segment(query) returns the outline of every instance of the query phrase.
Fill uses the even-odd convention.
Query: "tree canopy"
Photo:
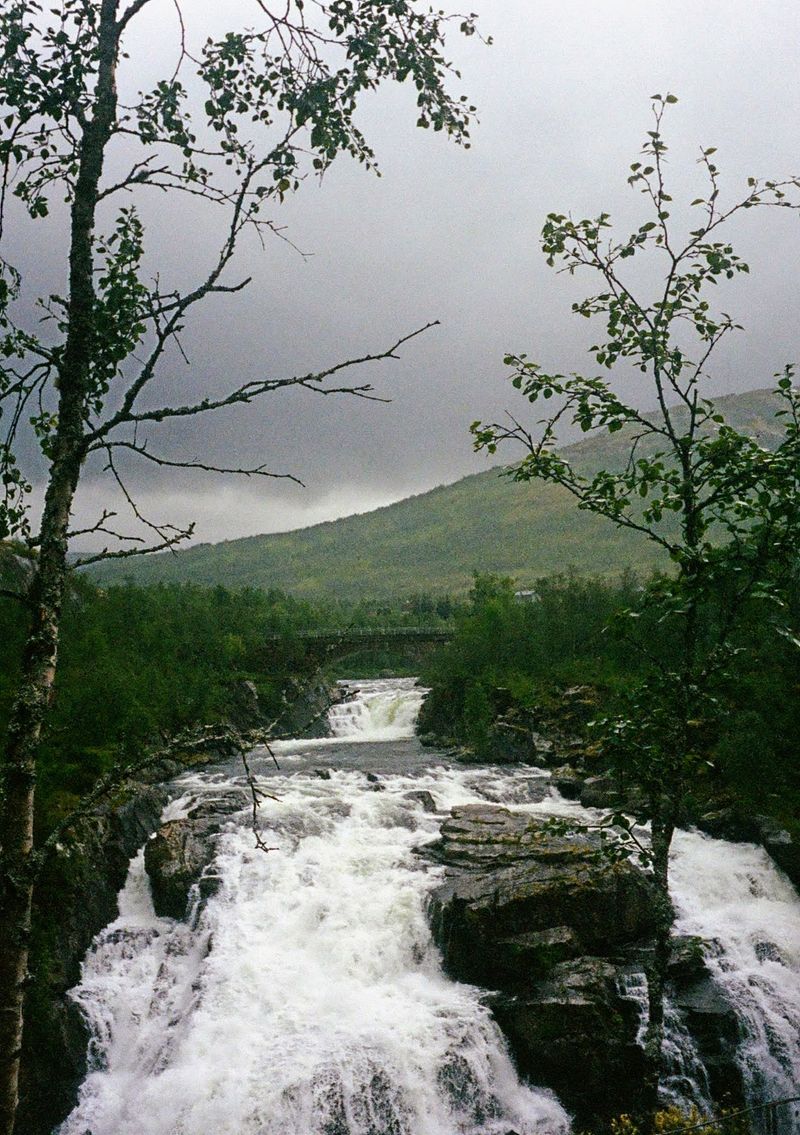
[[[725,710],[719,687],[737,660],[736,630],[755,602],[765,603],[777,631],[795,641],[796,635],[783,619],[785,583],[796,567],[800,519],[800,394],[791,362],[775,376],[784,434],[773,449],[730,424],[707,390],[720,345],[740,326],[712,300],[718,284],[750,271],[728,237],[732,221],[752,208],[800,209],[800,178],[749,179],[743,193],[726,204],[712,146],[698,156],[706,187],[688,206],[698,219],[687,230],[673,214],[662,120],[675,95],[652,98],[653,129],[648,131],[640,159],[631,164],[627,183],[644,196],[648,217],[631,233],[616,236],[608,213],[578,220],[561,213],[548,214],[541,234],[547,264],[574,275],[586,272],[599,280],[599,290],[571,305],[576,315],[599,322],[603,330],[590,350],[594,362],[612,376],[553,373],[523,354],[506,356],[513,385],[532,406],[547,406],[544,417],[531,427],[511,413],[506,422],[472,425],[476,447],[493,453],[506,442],[523,446],[524,457],[507,472],[518,481],[542,480],[566,488],[581,509],[641,535],[667,553],[674,568],[647,588],[628,616],[638,620],[643,606],[671,629],[678,647],[672,657],[656,654],[639,642],[649,661],[624,710],[599,722],[604,746],[617,765],[642,791],[635,818],[651,822],[651,861],[660,890],[659,931],[649,982],[648,1054],[651,1096],[655,1107],[664,1024],[663,996],[672,916],[668,890],[669,850],[684,800],[704,759],[703,734],[718,727]],[[564,419],[586,432],[597,431],[625,436],[629,455],[621,468],[584,472],[556,449],[557,429]],[[661,269],[654,294],[631,269],[631,261],[646,255]],[[635,394],[624,397],[619,373],[642,376]],[[656,401],[655,413],[643,413],[638,400],[643,389]],[[631,827],[623,816],[618,826],[624,837]],[[710,607],[718,617],[703,618]]]
[[[250,281],[232,274],[235,255],[248,234],[262,240],[279,230],[272,211],[309,176],[323,173],[343,153],[374,169],[376,158],[355,117],[361,97],[387,81],[410,82],[416,90],[418,122],[467,145],[472,107],[448,88],[453,69],[444,53],[444,34],[452,22],[467,36],[476,30],[472,16],[450,16],[409,0],[301,0],[249,0],[243,21],[218,37],[204,35],[180,0],[9,0],[0,6],[0,234],[6,221],[59,224],[63,199],[68,213],[67,289],[57,284],[33,305],[18,267],[0,252],[0,538],[17,537],[36,553],[28,584],[16,593],[27,624],[16,695],[9,714],[2,771],[2,861],[0,865],[0,1132],[14,1130],[35,861],[33,827],[37,751],[55,677],[66,571],[74,501],[88,458],[99,455],[137,522],[133,531],[121,525],[108,507],[81,533],[110,541],[103,550],[82,559],[124,557],[175,546],[193,531],[144,517],[126,483],[124,461],[134,458],[167,471],[176,468],[272,477],[268,461],[254,466],[175,458],[158,445],[160,428],[291,388],[371,398],[370,383],[341,381],[344,370],[390,357],[422,328],[399,333],[396,341],[312,373],[224,379],[222,394],[189,390],[174,374],[189,316],[213,295],[240,293]],[[138,203],[149,190],[177,203],[188,197],[222,213],[221,241],[207,253],[209,267],[183,290],[149,277],[144,266],[146,235]],[[151,86],[136,90],[137,59],[128,58],[129,31],[152,15],[168,12],[174,17],[176,64]],[[45,467],[43,513],[36,532],[29,504],[35,474]]]

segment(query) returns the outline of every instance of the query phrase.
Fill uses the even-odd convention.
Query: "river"
[[[277,771],[265,751],[252,754],[252,768],[278,799],[262,804],[261,822],[270,853],[256,849],[246,812],[227,817],[213,868],[220,889],[184,923],[155,916],[141,854],[132,861],[117,920],[99,935],[83,966],[81,983],[73,993],[91,1028],[90,1072],[60,1135],[548,1135],[569,1131],[569,1118],[551,1093],[521,1084],[478,989],[446,979],[427,927],[424,904],[442,871],[417,854],[420,846],[436,837],[443,814],[456,804],[490,801],[537,813],[585,814],[554,791],[537,801],[546,771],[533,768],[463,767],[421,746],[413,735],[422,693],[411,680],[358,682],[354,700],[331,711],[331,739],[280,743]],[[800,1081],[800,899],[762,850],[683,832],[676,839],[672,880],[680,930],[712,941],[710,962],[740,1015],[740,1061],[755,1099],[789,1095]],[[242,792],[242,769],[235,765],[182,776],[166,817],[184,816],[199,801]],[[678,1019],[671,1032],[677,1083],[702,1097],[702,1074]],[[422,792],[432,795],[438,813],[425,811]]]

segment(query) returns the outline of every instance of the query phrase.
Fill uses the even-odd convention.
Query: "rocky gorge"
[[[330,988],[347,990],[329,1025],[335,1036],[363,997],[373,1007],[353,1021],[340,1069],[323,1052],[302,1093],[309,1131],[353,1135],[428,1131],[413,1120],[414,1108],[440,1108],[442,1133],[457,1114],[464,1133],[562,1131],[567,1120],[542,1089],[553,1091],[578,1126],[598,1129],[613,1115],[637,1110],[642,1079],[643,984],[653,928],[652,882],[634,862],[608,862],[593,834],[556,830],[551,815],[577,816],[582,806],[568,797],[606,789],[565,762],[562,741],[539,738],[536,763],[492,767],[465,765],[421,749],[402,726],[392,732],[390,698],[381,709],[381,729],[398,740],[348,746],[320,740],[278,752],[285,771],[271,774],[265,831],[275,854],[252,850],[248,786],[223,753],[199,772],[183,773],[171,788],[145,784],[94,822],[93,835],[70,853],[75,885],[59,894],[62,933],[50,935],[52,997],[47,1064],[28,1061],[28,1128],[32,1135],[51,1130],[69,1107],[88,1065],[80,1106],[63,1132],[160,1134],[174,1131],[185,1103],[163,1104],[163,1093],[202,1017],[211,973],[224,962],[225,980],[236,990],[238,967],[267,966],[266,982],[299,984],[289,998],[323,998],[314,1013],[314,1043],[324,1044]],[[731,943],[693,932],[690,894],[673,941],[669,988],[670,1040],[665,1060],[665,1099],[715,1106],[752,1099],[753,1081],[741,1053],[750,1022],[742,1017],[741,994],[727,984]],[[274,1017],[284,1022],[284,1049],[310,1025],[294,1018],[261,980],[248,996],[261,1006],[262,1029]],[[259,1127],[243,1101],[237,1130],[299,1133],[280,1092],[270,1103],[274,1124]],[[115,1101],[132,1075],[144,1094],[153,1089],[161,1103],[121,1112],[104,1103],[106,1089]],[[761,971],[793,966],[787,939],[760,934]],[[429,1051],[412,1030],[419,1014],[434,1010],[451,1039]],[[242,871],[257,873],[259,905],[275,892],[258,923],[245,920],[242,892],[251,893]],[[535,1086],[532,1096],[519,1097],[485,1013],[504,1036],[519,1077]],[[392,975],[386,1036],[362,1036],[383,1010],[372,1003]],[[421,981],[432,980],[406,1012],[394,982]],[[94,933],[110,921],[85,960],[78,996],[63,996]],[[476,990],[469,1009],[436,1006],[444,991]],[[339,713],[339,728],[351,736],[365,720],[359,703]],[[765,866],[746,861],[747,886],[773,886]],[[132,897],[122,902],[123,917],[112,922],[115,893],[127,872]],[[126,986],[142,965],[155,984],[149,994]],[[146,1044],[124,1018],[151,1018]],[[689,865],[707,850],[689,842],[678,852]],[[414,1089],[395,1064],[417,1058]],[[201,1099],[193,1103],[194,1131],[209,1113]],[[97,903],[85,901],[89,880],[101,876]],[[243,919],[245,927],[232,954],[224,943]],[[784,890],[775,899],[800,920]],[[269,761],[256,758],[258,777],[268,775]],[[800,1022],[791,1003],[786,1010],[790,1029]],[[362,898],[351,892],[361,876],[367,888]],[[439,967],[457,984],[442,988]],[[141,845],[140,868],[127,868]],[[257,1056],[267,1038],[251,1037]],[[147,897],[134,898],[147,878]],[[291,921],[300,902],[301,924]],[[123,915],[135,899],[135,917]]]
[[[550,1086],[582,1125],[641,1110],[644,1064],[640,1036],[643,1006],[629,995],[629,979],[642,976],[652,945],[655,902],[651,878],[631,862],[607,863],[596,836],[552,834],[546,819],[515,814],[500,806],[471,805],[454,809],[442,825],[440,840],[426,851],[447,867],[447,879],[431,896],[432,926],[449,974],[493,990],[491,1005],[522,1073]],[[735,1061],[735,1014],[705,968],[700,940],[675,937],[668,995],[675,1007],[692,1009],[691,1030],[707,1080],[709,1099],[719,1105],[742,1104],[742,1078]],[[678,1078],[682,1070],[667,1068],[667,1080]]]

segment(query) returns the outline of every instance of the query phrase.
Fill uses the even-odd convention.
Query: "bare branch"
[[[232,467],[218,466],[195,460],[187,460],[169,459],[150,452],[147,448],[146,443],[140,444],[128,441],[114,441],[101,443],[91,448],[89,452],[95,452],[101,450],[124,449],[132,452],[159,466],[173,468],[194,469],[212,473],[239,475],[247,477],[256,476],[265,478],[290,480],[302,487],[305,487],[303,482],[293,474],[272,472],[264,465],[252,467]]]
[[[87,528],[68,532],[67,538],[72,539],[80,536],[97,533],[101,533],[113,536],[121,541],[139,542],[143,542],[143,538],[134,536],[121,534],[115,530],[107,527],[106,521],[111,519],[117,515],[115,511],[104,511],[102,515],[95,524]]]
[[[117,22],[117,27],[119,34],[123,31],[134,17],[146,7],[150,0],[133,0],[133,1]]]
[[[73,570],[110,559],[121,559],[150,554],[173,548],[179,543],[184,541],[192,536],[195,527],[192,523],[188,528],[161,542],[144,548],[128,549],[113,551],[106,548],[100,552],[74,560],[67,566]]]
[[[253,833],[257,849],[266,852],[275,851],[279,849],[267,845],[260,833],[258,822],[258,812],[262,799],[269,799],[278,803],[279,798],[263,790],[258,784],[250,768],[245,747],[241,748],[241,758],[245,773],[245,778],[251,795],[251,829]],[[277,763],[271,749],[266,745],[268,750],[277,767]]]
[[[137,414],[120,410],[106,423],[98,427],[87,439],[90,445],[107,436],[110,431],[120,424],[147,422],[160,422],[167,419],[197,415],[214,411],[227,406],[250,403],[264,394],[291,387],[302,387],[320,395],[345,394],[374,401],[386,402],[390,400],[373,394],[373,388],[370,384],[348,387],[323,387],[319,385],[328,378],[346,369],[370,363],[398,358],[397,351],[401,346],[440,323],[436,319],[400,338],[387,350],[343,361],[323,371],[289,378],[251,381],[218,399],[206,399],[201,402],[184,406],[167,406]]]

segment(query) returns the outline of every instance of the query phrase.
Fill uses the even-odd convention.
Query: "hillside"
[[[569,494],[555,486],[516,484],[501,476],[497,467],[371,512],[295,531],[200,545],[176,553],[108,563],[92,572],[95,579],[109,582],[132,578],[137,582],[182,581],[233,587],[279,588],[307,598],[326,593],[343,598],[402,596],[420,592],[461,592],[468,587],[475,569],[512,575],[523,588],[539,577],[573,568],[581,573],[613,574],[629,567],[647,570],[658,562],[657,552],[640,537],[578,510]],[[766,446],[778,436],[774,397],[766,390],[719,399],[719,405],[733,425],[758,435]],[[565,449],[575,463],[585,469],[617,468],[626,456],[625,442],[618,434],[588,438]]]

